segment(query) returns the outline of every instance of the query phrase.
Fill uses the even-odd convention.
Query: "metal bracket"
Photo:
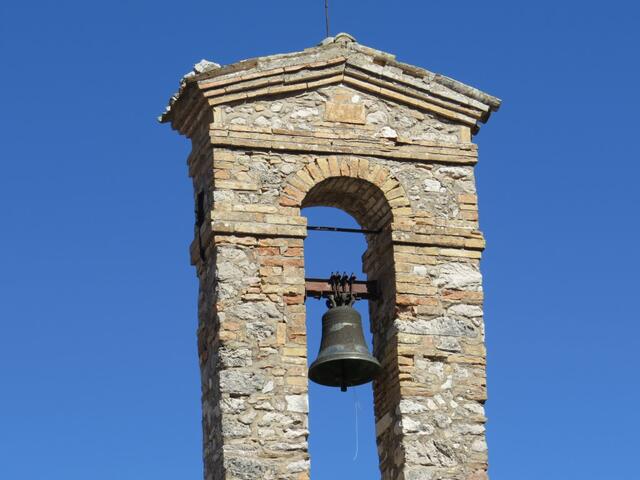
[[[324,298],[329,299],[333,295],[334,299],[343,294],[350,295],[354,300],[365,299],[374,300],[378,298],[377,283],[375,280],[365,281],[358,281],[353,274],[349,276],[345,274],[341,275],[335,272],[329,279],[309,278],[305,278],[305,296],[318,299]]]

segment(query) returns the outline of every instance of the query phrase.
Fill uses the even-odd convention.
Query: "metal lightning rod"
[[[329,30],[330,32],[329,23],[329,13],[328,0],[325,0],[325,13],[326,33],[326,37],[329,37]]]

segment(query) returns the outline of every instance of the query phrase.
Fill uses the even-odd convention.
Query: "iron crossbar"
[[[372,230],[364,229],[348,228],[325,226],[307,226],[307,230],[318,231],[323,231],[345,233],[351,233],[374,234],[379,234],[382,230]]]

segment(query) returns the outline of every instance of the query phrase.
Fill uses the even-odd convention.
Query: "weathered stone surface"
[[[250,427],[237,420],[232,417],[223,416],[222,427],[222,432],[225,437],[229,438],[240,437],[244,437],[250,435],[251,431]]]
[[[440,265],[440,271],[435,283],[440,287],[451,289],[457,289],[461,290],[468,289],[476,289],[480,288],[482,279],[481,275],[477,268],[471,265],[462,263],[451,262]]]
[[[225,413],[232,413],[236,414],[245,410],[246,408],[246,401],[241,398],[223,398],[220,403],[221,410]]]
[[[399,403],[398,408],[398,412],[401,414],[412,414],[424,412],[427,409],[422,404],[411,400],[402,399]]]
[[[481,306],[475,305],[457,304],[451,306],[448,310],[450,315],[467,317],[469,318],[473,318],[482,317],[483,313]]]
[[[286,395],[287,409],[288,411],[305,413],[308,412],[308,399],[306,394],[302,395]]]
[[[431,467],[418,467],[416,468],[410,468],[406,470],[405,476],[406,480],[438,480],[442,478],[437,470]]]
[[[399,332],[423,335],[431,335],[456,337],[469,336],[473,336],[477,335],[477,329],[472,323],[461,319],[450,317],[439,317],[431,319],[420,319],[412,321],[404,321],[398,320],[395,324]]]
[[[162,119],[193,140],[188,163],[194,186],[198,222],[190,252],[200,280],[198,342],[202,378],[203,444],[206,479],[308,479],[310,464],[307,448],[308,427],[307,366],[303,244],[307,223],[300,209],[318,205],[338,207],[352,215],[364,228],[381,232],[367,236],[368,248],[363,257],[363,271],[381,287],[381,297],[369,305],[375,353],[384,371],[373,387],[377,440],[382,480],[486,480],[487,460],[483,403],[486,399],[480,259],[485,242],[478,228],[478,205],[474,169],[478,152],[470,137],[499,105],[499,100],[453,80],[395,61],[394,56],[359,45],[349,35],[341,34],[317,47],[294,54],[251,59],[224,67],[201,61],[185,79]]]
[[[261,390],[264,386],[266,382],[266,377],[259,371],[244,371],[232,369],[229,369],[220,371],[220,388],[231,395],[249,395]]]
[[[244,480],[269,479],[275,479],[277,470],[274,464],[265,460],[256,459],[255,457],[231,457],[226,459],[225,460],[225,466],[227,471],[235,478]]]
[[[453,449],[445,443],[421,437],[415,437],[410,441],[405,443],[406,460],[415,465],[420,465],[442,467],[451,467],[456,465],[457,463]]]
[[[287,464],[287,470],[292,473],[296,473],[308,471],[310,464],[311,463],[307,460],[301,460]]]
[[[221,347],[218,353],[222,368],[231,367],[240,367],[251,366],[252,362],[252,354],[251,349],[245,348]]]

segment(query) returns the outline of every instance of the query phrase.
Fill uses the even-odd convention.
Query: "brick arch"
[[[392,221],[392,212],[388,202],[378,187],[368,181],[357,178],[347,177],[332,177],[323,180],[312,188],[305,197],[301,205],[302,208],[317,206],[337,207],[354,217],[363,228],[374,230],[381,228]]]
[[[367,158],[330,156],[317,158],[290,176],[279,201],[281,205],[302,208],[316,206],[331,206],[343,209],[357,220],[363,228],[376,229],[399,220],[403,217],[408,217],[411,211],[410,203],[402,186],[383,165],[372,163]]]
[[[394,323],[396,316],[396,260],[392,237],[392,230],[412,221],[412,209],[403,187],[383,165],[362,157],[348,156],[329,156],[316,158],[291,175],[280,197],[280,204],[287,207],[300,208],[316,206],[329,206],[339,208],[353,216],[363,228],[373,230],[382,229],[381,233],[367,235],[367,249],[362,258],[362,267],[368,279],[376,281],[378,286],[378,297],[368,302],[370,323],[373,339],[373,353],[382,364],[382,373],[373,383],[374,409],[376,425],[376,442],[378,447],[381,478],[388,479],[398,478],[399,467],[404,461],[401,438],[402,434],[398,429],[388,427],[396,422],[401,395],[398,344]]]

